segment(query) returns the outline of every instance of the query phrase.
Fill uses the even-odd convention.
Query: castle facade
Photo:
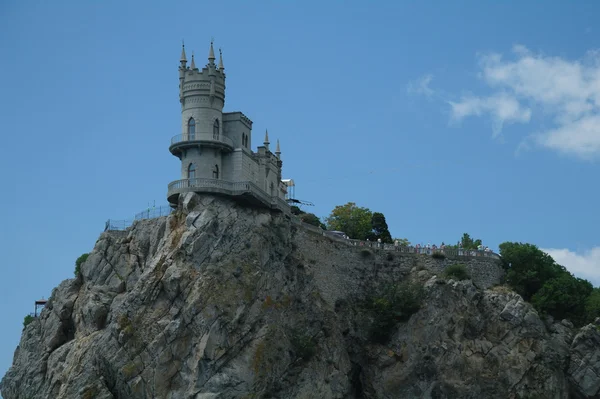
[[[252,121],[241,112],[223,112],[225,101],[225,84],[226,76],[221,51],[218,66],[215,62],[213,44],[211,41],[207,64],[201,69],[197,68],[193,54],[189,67],[184,47],[182,51],[179,69],[179,95],[181,106],[181,134],[173,137],[169,149],[172,154],[181,160],[181,179],[169,183],[167,196],[170,204],[176,206],[180,194],[187,192],[207,193],[224,195],[265,207],[289,213],[289,207],[286,201],[287,184],[282,181],[282,164],[280,147],[277,139],[275,153],[271,152],[268,132],[266,132],[262,146],[258,146],[256,153],[252,149]]]

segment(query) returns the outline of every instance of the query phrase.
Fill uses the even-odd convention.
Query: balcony
[[[194,178],[190,179],[183,179],[171,182],[168,186],[168,201],[172,204],[176,204],[180,193],[190,192],[220,194],[236,197],[240,197],[250,202],[272,209],[277,209],[285,213],[289,213],[289,206],[286,201],[275,196],[271,197],[267,193],[252,182],[248,181],[234,182],[220,179],[200,178]]]
[[[172,137],[169,149],[173,155],[180,156],[181,150],[187,147],[200,145],[220,148],[228,150],[232,150],[234,146],[232,140],[222,134],[217,135],[210,133],[197,133],[193,134],[185,133]]]

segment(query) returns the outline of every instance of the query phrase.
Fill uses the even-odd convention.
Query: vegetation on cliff
[[[564,266],[560,265],[549,255],[534,245],[525,243],[505,242],[500,245],[500,253],[507,271],[506,280],[509,286],[522,296],[526,300],[531,302],[538,311],[558,319],[566,318],[578,326],[591,322],[600,315],[600,292],[598,288],[594,289],[589,281],[573,276]]]

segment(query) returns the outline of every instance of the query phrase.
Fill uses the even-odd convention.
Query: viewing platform
[[[195,133],[193,134],[185,133],[183,134],[177,135],[172,138],[169,150],[172,154],[179,157],[182,149],[192,146],[202,145],[205,146],[210,146],[231,151],[234,147],[233,141],[228,137],[222,134],[204,133]]]
[[[235,182],[220,179],[200,178],[194,178],[190,179],[183,179],[174,181],[169,184],[167,197],[170,204],[177,204],[179,194],[189,192],[221,194],[240,198],[252,203],[272,209],[277,209],[285,213],[290,213],[289,206],[286,201],[278,197],[274,197],[269,196],[255,184],[249,181]]]

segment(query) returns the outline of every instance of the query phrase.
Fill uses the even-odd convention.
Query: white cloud
[[[423,76],[415,81],[408,83],[407,88],[407,92],[410,94],[419,94],[427,96],[430,96],[434,94],[434,90],[429,87],[434,75],[428,74]]]
[[[517,100],[511,95],[504,93],[499,93],[486,98],[474,97],[463,97],[460,102],[455,102],[449,101],[451,108],[451,115],[453,119],[457,121],[469,116],[475,115],[479,116],[485,113],[491,114],[494,124],[494,136],[498,135],[501,131],[504,123],[525,122],[529,122],[531,115],[531,110],[527,108],[523,108]]]
[[[541,110],[542,114],[550,117],[552,128],[535,134],[532,141],[539,146],[585,159],[600,158],[600,51],[590,51],[579,61],[533,53],[523,45],[515,45],[513,48],[514,60],[505,60],[502,55],[495,53],[480,56],[480,77],[492,91],[490,95],[464,97],[455,102],[450,102],[452,120],[459,120],[471,116],[489,115],[493,120],[494,135],[498,134],[506,123],[529,123],[532,115],[532,109]]]
[[[600,247],[595,247],[590,250],[579,254],[568,249],[541,249],[550,255],[558,263],[566,267],[571,272],[578,277],[588,279],[593,282],[596,287],[600,282]]]

